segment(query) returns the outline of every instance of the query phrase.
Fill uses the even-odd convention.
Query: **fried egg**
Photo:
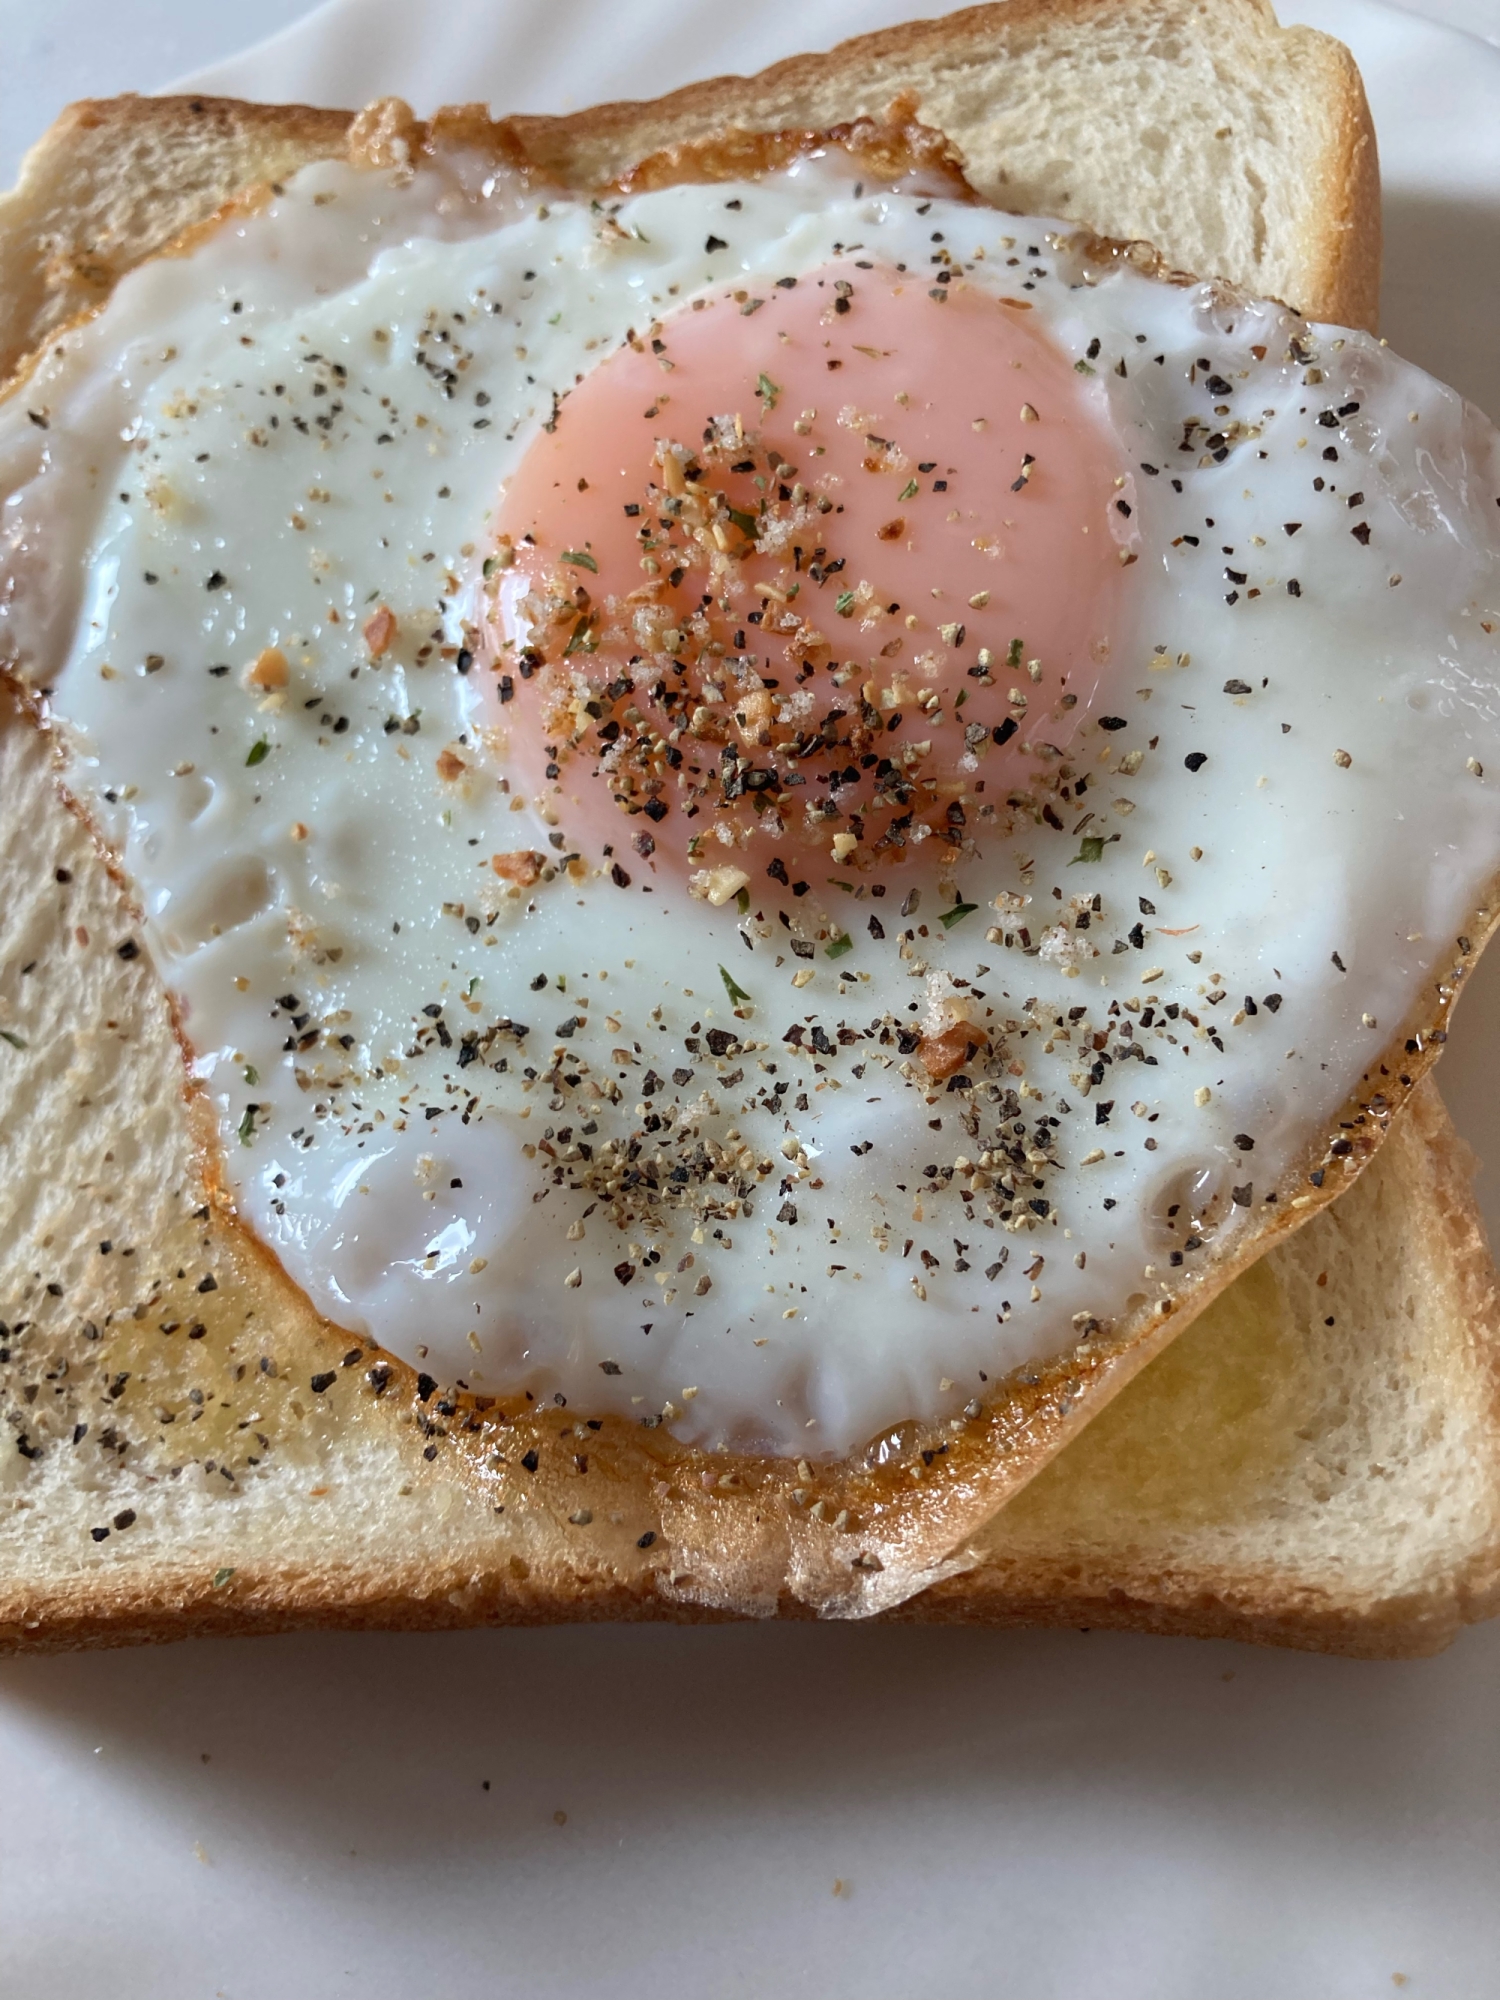
[[[755,179],[585,201],[455,158],[400,176],[323,163],[192,249],[129,275],[98,318],[60,338],[0,412],[0,657],[36,692],[67,750],[65,781],[119,858],[221,1139],[217,1173],[239,1213],[325,1315],[446,1384],[621,1414],[708,1448],[843,1454],[900,1421],[972,1411],[1003,1378],[1189,1294],[1195,1271],[1324,1188],[1342,1116],[1381,1121],[1483,927],[1500,838],[1500,452],[1484,419],[1375,341],[1079,244],[1061,225],[986,210],[916,178],[871,188],[832,150]]]

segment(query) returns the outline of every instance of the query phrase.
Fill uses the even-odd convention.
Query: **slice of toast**
[[[193,1163],[184,1119],[129,1117],[120,1131],[80,1114],[74,1063],[19,1066],[37,1169],[16,1178],[19,1207],[5,1241],[25,1251],[13,1368],[42,1380],[20,1380],[17,1515],[38,1515],[68,1546],[37,1633],[160,1627],[164,1591],[169,1622],[350,1617],[428,1623],[439,1598],[456,1617],[689,1614],[706,1599],[771,1610],[755,1548],[714,1536],[667,1486],[641,1535],[625,1509],[577,1555],[558,1531],[566,1490],[543,1481],[502,1526],[492,1519],[492,1493],[426,1471],[406,1429],[299,1384],[323,1357],[264,1351],[278,1342],[207,1306],[190,1322],[161,1291],[87,1279],[101,1317],[82,1318],[76,1278],[54,1313],[45,1266],[77,1272],[81,1236],[100,1232],[106,1193],[136,1240],[97,1253],[124,1258],[150,1241],[158,1271],[176,1232],[185,1270],[202,1267],[210,1219],[190,1207]],[[784,66],[760,79],[701,86],[656,106],[610,107],[569,121],[514,120],[517,144],[564,177],[592,182],[653,151],[737,128],[817,127],[913,93],[924,118],[947,129],[979,190],[1011,205],[1073,213],[1114,235],[1156,234],[1168,256],[1347,320],[1367,316],[1373,289],[1373,143],[1348,55],[1318,37],[1279,34],[1265,8],[1239,5],[1216,17],[1212,62],[1197,9],[1122,6],[983,9]],[[36,152],[0,226],[0,275],[9,311],[0,350],[12,363],[43,335],[105,296],[122,271],[180,237],[244,187],[346,146],[344,114],[129,101],[77,109]],[[123,1005],[106,962],[75,977],[62,1032],[75,1032],[81,1001],[110,1023],[82,1057],[107,1093],[123,1063],[110,1037],[162,1035],[146,985]],[[1117,126],[1101,147],[1100,96],[1151,152],[1143,117],[1168,118],[1173,174],[1205,192],[1174,231]],[[1026,1593],[1002,1549],[987,1562],[969,1615],[996,1615]],[[1284,207],[1258,199],[1249,218],[1212,192],[1217,174],[1254,191],[1277,156]],[[66,1414],[97,1384],[118,1421],[95,1422],[65,1455]],[[397,158],[411,127],[389,106],[357,136]],[[1205,108],[1202,87],[1227,53],[1241,76]],[[34,1614],[50,1595],[27,1563],[17,1563],[17,1589]],[[23,797],[26,748],[15,747],[13,801]],[[1048,118],[1046,158],[1032,152],[1037,115]],[[210,1501],[227,1479],[234,1523]],[[70,873],[76,917],[88,863]],[[381,1506],[384,1475],[407,1506]],[[52,1368],[35,1365],[56,1325]],[[295,1518],[303,1493],[315,1504],[308,1523]],[[228,1438],[213,1455],[205,1420]],[[218,1548],[206,1588],[201,1550]],[[950,1583],[943,1615],[966,1594]],[[35,874],[37,854],[12,854]]]
[[[1376,140],[1355,62],[1342,44],[1307,28],[1280,29],[1266,0],[1058,0],[1006,0],[858,38],[825,55],[799,56],[751,78],[715,78],[649,103],[609,104],[565,117],[517,117],[503,122],[519,154],[565,185],[589,188],[608,183],[649,156],[711,142],[730,132],[822,131],[858,118],[883,119],[899,97],[950,141],[970,185],[985,200],[1016,213],[1070,218],[1108,238],[1149,241],[1175,266],[1281,300],[1314,319],[1374,328],[1381,258]],[[210,220],[235,193],[347,151],[351,113],[220,100],[119,98],[70,106],[27,157],[16,189],[0,203],[0,383],[55,330],[102,302],[124,272]]]

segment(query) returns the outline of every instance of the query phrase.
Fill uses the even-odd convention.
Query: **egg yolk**
[[[819,853],[852,873],[899,862],[932,838],[958,849],[986,813],[1054,765],[1102,686],[1132,550],[1119,447],[1075,366],[1033,323],[1023,301],[844,260],[754,294],[695,301],[620,347],[559,403],[504,492],[486,574],[485,679],[527,789],[579,848],[620,846],[684,868],[695,891],[720,902],[754,872],[780,881]]]

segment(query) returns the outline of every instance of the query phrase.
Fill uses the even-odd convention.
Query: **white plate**
[[[1434,1661],[1390,1667],[1113,1636],[835,1628],[625,1629],[230,1642],[0,1665],[0,1992],[118,2000],[307,2000],[520,1993],[539,2000],[600,1988],[615,1997],[891,1993],[919,1987],[1020,2000],[1357,2000],[1390,1992],[1484,2000],[1500,1991],[1499,1625]],[[912,0],[825,0],[816,12],[783,0],[745,6],[602,0],[421,9],[407,0],[337,0],[272,44],[193,80],[239,94],[349,102],[397,88],[419,105],[485,96],[504,108],[558,109],[764,62],[910,12]],[[1376,111],[1388,180],[1386,330],[1398,347],[1500,411],[1500,53],[1365,0],[1311,0],[1282,14],[1330,28],[1356,48]],[[1464,1128],[1500,1167],[1500,1095],[1483,1062],[1500,1032],[1500,948],[1476,980],[1442,1073]],[[1500,33],[1495,0],[1430,0],[1434,10]],[[101,31],[145,4],[97,1]]]

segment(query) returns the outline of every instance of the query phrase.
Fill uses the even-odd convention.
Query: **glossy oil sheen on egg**
[[[0,652],[50,697],[73,750],[72,781],[120,850],[223,1130],[229,1178],[245,1215],[322,1310],[444,1378],[666,1421],[692,1441],[842,1451],[904,1416],[951,1414],[1014,1366],[1056,1353],[1242,1226],[1445,971],[1497,855],[1495,434],[1452,396],[1363,337],[1307,328],[1282,311],[1075,263],[1048,228],[908,191],[862,196],[831,162],[750,185],[666,190],[599,211],[424,169],[406,187],[324,166],[192,256],[135,273],[0,416]],[[505,491],[562,453],[571,392],[632,335],[649,356],[695,299],[751,329],[779,280],[857,266],[837,336],[861,343],[858,261],[914,280],[931,329],[912,336],[911,382],[974,447],[927,472],[858,468],[923,535],[970,506],[1011,511],[1019,407],[946,372],[942,315],[1025,302],[1040,352],[1119,468],[1082,528],[1129,556],[1077,631],[1108,640],[1107,659],[1057,660],[967,605],[919,611],[934,743],[964,715],[986,730],[942,765],[964,819],[896,856],[833,850],[851,815],[723,850],[745,881],[724,896],[636,837],[654,821],[598,795],[587,741],[549,778],[518,676],[502,702]],[[880,611],[881,568],[851,539],[845,586],[870,585],[817,668],[818,715],[831,714],[834,667],[884,720],[906,615]],[[997,554],[989,603],[1044,617]],[[935,1078],[922,1052],[944,1038],[962,1066]]]

